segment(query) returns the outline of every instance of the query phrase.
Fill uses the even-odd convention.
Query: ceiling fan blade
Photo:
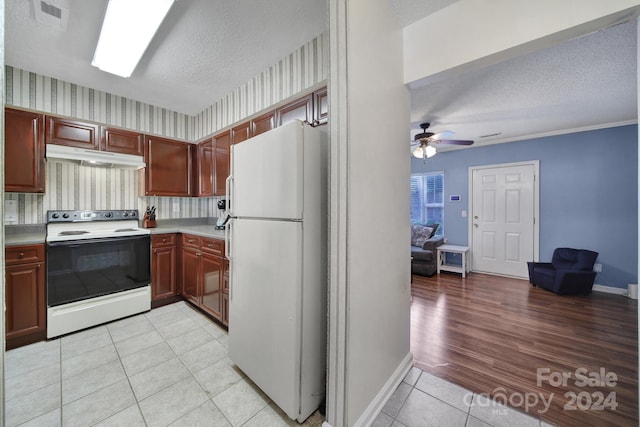
[[[462,145],[466,146],[474,144],[474,141],[470,140],[438,140],[437,143],[449,145]]]
[[[452,136],[456,133],[452,131],[443,131],[433,135],[428,139],[433,140],[440,140],[443,138],[447,138]]]

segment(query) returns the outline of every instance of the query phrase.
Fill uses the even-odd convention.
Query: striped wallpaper
[[[328,34],[322,34],[267,69],[235,90],[213,105],[194,117],[194,140],[198,140],[244,119],[305,90],[328,80],[329,60],[329,43]]]
[[[9,66],[6,66],[5,94],[6,104],[53,114],[87,120],[177,139],[192,140],[192,126],[193,118],[190,116],[111,94],[44,76]]]
[[[327,80],[329,67],[328,60],[329,45],[328,34],[322,34],[267,69],[196,116],[191,116],[8,66],[4,67],[6,74],[5,87],[6,104],[59,115],[87,120],[173,138],[196,141],[257,113]],[[137,172],[129,170],[95,168],[48,161],[46,175],[46,195],[6,193],[5,200],[18,200],[18,221],[6,224],[44,224],[47,210],[66,209],[126,209],[136,206],[142,214],[147,205],[156,205],[158,219],[171,219],[205,217],[216,217],[222,214],[217,209],[217,198],[137,197]],[[179,204],[179,212],[173,213],[174,202]]]
[[[217,198],[155,197],[137,197],[137,171],[122,169],[111,169],[81,166],[71,163],[48,161],[46,165],[46,194],[14,193],[5,193],[5,200],[18,200],[18,222],[5,222],[10,225],[17,224],[41,224],[45,222],[47,210],[101,210],[137,208],[142,215],[147,205],[157,206],[157,219],[195,218],[217,216],[221,214],[217,209]],[[174,202],[178,203],[179,211],[174,214],[173,207]]]

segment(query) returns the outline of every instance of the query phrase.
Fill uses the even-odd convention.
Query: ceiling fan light
[[[436,153],[436,148],[428,144],[424,150],[425,153],[427,158],[433,157]]]
[[[424,151],[422,146],[418,146],[412,151],[412,155],[417,158],[422,159],[424,156]]]

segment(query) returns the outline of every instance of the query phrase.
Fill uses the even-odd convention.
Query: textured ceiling
[[[508,141],[552,134],[637,122],[637,58],[636,25],[634,20],[542,50],[444,80],[412,91],[411,121],[413,134],[418,133],[420,122],[432,122],[432,132],[447,130],[457,132],[451,139],[473,139],[477,145]],[[439,150],[456,149],[457,147],[440,145]],[[501,135],[485,137],[496,133]]]
[[[90,66],[107,0],[48,0],[53,3],[66,2],[70,10],[67,30],[60,30],[34,22],[32,0],[5,0],[5,62],[9,65],[188,114],[197,114],[263,70],[327,29],[327,0],[177,0],[132,77],[125,79],[104,73]],[[477,140],[475,146],[548,134],[637,122],[637,49],[635,20],[539,51],[411,90],[411,133],[418,133],[418,123],[431,121],[433,131],[450,130],[456,132],[453,138]],[[456,0],[389,0],[390,6],[401,25],[405,26],[452,4]],[[456,149],[440,145],[439,150]],[[480,137],[496,133],[501,135],[485,138]]]
[[[179,0],[175,2],[131,78],[125,79],[105,73],[90,65],[106,8],[107,0],[64,0],[69,6],[68,26],[65,31],[35,22],[32,0],[5,0],[5,63],[16,67],[189,114],[197,114],[266,68],[328,29],[326,0],[273,0],[265,1],[243,0]],[[54,4],[62,0],[51,0]]]

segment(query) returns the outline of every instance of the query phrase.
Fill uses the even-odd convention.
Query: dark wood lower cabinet
[[[224,305],[224,290],[226,286],[228,296],[228,274],[225,269],[226,263],[224,256],[224,245],[220,240],[205,238],[184,234],[182,238],[181,259],[182,281],[181,286],[183,298],[201,309],[212,317],[225,325],[225,313],[228,317],[228,310]]]
[[[152,297],[152,307],[156,307],[162,305],[178,300],[177,277],[177,246],[175,234],[162,234],[160,235],[153,235],[151,239],[152,250],[151,259]]]
[[[10,349],[42,340],[46,338],[46,309],[44,245],[9,246],[5,250],[6,264],[5,268],[6,328],[6,348]]]

